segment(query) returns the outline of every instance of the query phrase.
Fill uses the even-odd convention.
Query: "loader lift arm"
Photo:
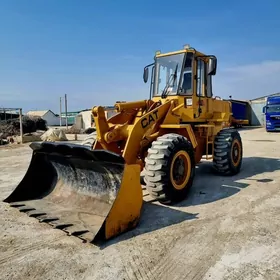
[[[140,102],[118,103],[114,104],[118,114],[109,120],[105,119],[105,113],[104,108],[99,106],[92,109],[93,116],[95,123],[98,137],[94,149],[98,149],[102,148],[116,153],[122,156],[127,164],[133,164],[137,163],[143,165],[139,156],[141,154],[143,147],[146,147],[154,138],[158,136],[160,125],[165,123],[174,107],[174,101],[167,101],[164,103],[156,102],[138,101]],[[115,118],[117,119],[121,117],[123,118],[123,123],[118,122],[115,124]],[[122,117],[127,116],[127,118]]]

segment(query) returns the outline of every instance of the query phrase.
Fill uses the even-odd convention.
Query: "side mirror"
[[[147,83],[149,75],[149,69],[150,68],[146,67],[144,69],[143,77],[144,83]]]
[[[214,75],[216,74],[217,66],[217,58],[214,56],[213,56],[209,58],[208,65],[208,75]]]
[[[262,110],[262,113],[265,114],[266,112],[266,106],[264,106]]]

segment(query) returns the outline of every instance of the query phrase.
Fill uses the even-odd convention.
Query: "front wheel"
[[[146,184],[146,187],[152,197],[165,204],[169,203],[182,201],[187,195],[193,183],[195,172],[195,164],[194,151],[191,143],[183,136],[171,133],[158,137],[157,140],[152,143],[152,147],[148,150],[148,154],[145,160],[145,175],[144,180]]]

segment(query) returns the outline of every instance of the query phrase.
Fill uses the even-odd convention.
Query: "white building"
[[[60,120],[59,116],[57,116],[50,110],[46,110],[42,111],[30,111],[25,115],[31,116],[35,116],[40,117],[47,122],[47,126],[59,126],[60,124]],[[66,119],[62,118],[62,125],[65,125],[65,120]]]
[[[84,110],[86,111],[81,111],[77,116],[76,114],[75,121],[75,126],[79,129],[86,129],[92,127],[93,119],[91,110]]]
[[[86,129],[92,127],[92,126],[94,122],[91,110],[83,110],[85,111],[80,111],[80,112],[75,118],[75,126],[80,129]],[[107,119],[115,115],[117,113],[111,109],[112,110],[105,111],[105,115]],[[110,108],[108,107],[107,107],[105,108]]]

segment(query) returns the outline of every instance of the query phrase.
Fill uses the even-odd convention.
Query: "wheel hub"
[[[233,143],[232,148],[232,160],[234,165],[238,165],[241,157],[240,156],[240,145],[238,141],[236,139]]]
[[[174,178],[176,181],[180,181],[183,180],[185,172],[185,167],[186,169],[184,161],[182,158],[183,157],[180,157],[176,159],[174,166],[174,170],[173,174]]]
[[[185,151],[179,151],[174,155],[171,166],[170,173],[171,177],[171,181],[174,187],[175,188],[179,190],[184,188],[188,182],[191,175],[191,161],[189,156],[187,152]]]

